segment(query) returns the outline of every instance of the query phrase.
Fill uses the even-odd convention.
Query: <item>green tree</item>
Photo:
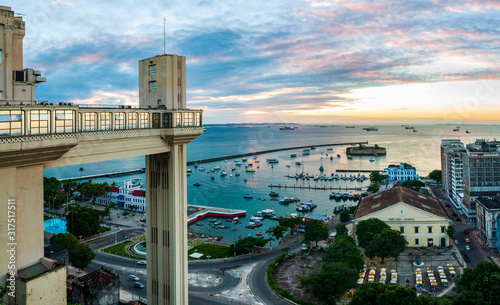
[[[409,180],[402,182],[402,184],[401,185],[408,188],[418,192],[420,189],[420,188],[425,186],[425,185],[422,181],[416,180]]]
[[[383,264],[385,258],[390,257],[396,258],[406,249],[407,242],[403,235],[398,231],[390,229],[383,229],[380,233],[374,235],[372,241],[366,249],[365,247],[365,253],[369,258],[377,257],[381,258]]]
[[[305,240],[310,241],[316,241],[316,247],[318,242],[318,241],[327,239],[328,237],[328,229],[326,225],[326,224],[321,221],[317,220],[311,220],[305,223],[305,234],[304,236]]]
[[[370,192],[374,193],[379,191],[380,187],[379,185],[375,184],[371,184],[371,185],[367,187],[367,191]]]
[[[441,183],[442,179],[442,171],[440,170],[434,170],[430,172],[428,176],[429,178],[437,182],[438,184]]]
[[[366,249],[370,244],[375,234],[382,232],[385,229],[391,229],[388,225],[382,221],[376,218],[372,218],[360,221],[355,228],[355,233],[360,246]]]
[[[83,269],[95,258],[95,254],[92,251],[88,245],[81,243],[76,244],[73,248],[69,250],[70,261],[74,267],[78,268],[82,270]]]
[[[80,166],[79,171],[82,178],[83,173],[85,170],[83,167],[81,167]]]
[[[80,192],[84,197],[91,198],[92,203],[94,204],[97,197],[100,197],[105,195],[110,192],[110,187],[101,183],[93,183],[89,181],[90,182],[85,182],[80,185],[79,190]]]
[[[68,250],[71,249],[78,244],[78,240],[73,234],[69,233],[60,233],[51,236],[50,241],[51,244],[55,244],[58,243],[68,248]]]
[[[101,210],[101,215],[103,218],[108,217],[108,219],[110,219],[111,211],[110,207],[108,205],[102,212]]]
[[[289,247],[285,247],[281,249],[281,253],[282,251],[286,256],[287,258],[289,255],[290,248]]]
[[[350,221],[350,215],[348,210],[345,210],[341,212],[339,216],[340,220],[342,223],[346,223],[346,222]]]
[[[493,304],[500,304],[500,268],[498,265],[485,261],[480,261],[473,270],[466,268],[463,273],[455,278],[456,287],[453,289],[457,292],[474,291],[479,292],[484,296],[483,299]]]
[[[44,194],[44,198],[45,206],[55,208],[59,208],[64,202],[60,199],[64,199],[61,197],[59,197],[59,192],[61,189],[61,183],[57,178],[53,177],[49,178],[45,177],[43,178]],[[55,206],[57,205],[58,207]]]
[[[306,291],[310,293],[323,303],[326,304],[335,304],[342,296],[344,292],[356,286],[356,281],[358,277],[358,273],[355,269],[349,268],[346,264],[340,263],[331,263],[330,262],[322,264],[320,272],[309,276],[299,277],[299,279],[306,288]]]
[[[69,232],[76,236],[81,236],[85,237],[93,235],[99,233],[100,229],[99,221],[100,213],[99,211],[92,208],[89,208],[78,205],[72,206],[66,218],[67,222],[67,228]]]
[[[279,225],[290,228],[291,230],[295,230],[297,226],[301,225],[304,223],[302,218],[300,217],[282,217],[280,218],[279,219]]]
[[[338,237],[342,235],[348,235],[348,231],[347,227],[343,224],[340,224],[335,227],[336,235],[336,237]]]
[[[398,305],[402,304],[407,305],[419,305],[420,303],[417,297],[416,292],[411,289],[397,285],[391,285],[376,282],[372,283],[365,283],[358,287],[349,305],[378,305],[382,304],[387,305]]]
[[[386,177],[379,172],[375,171],[372,171],[369,176],[371,182],[377,183],[378,182],[382,182]]]
[[[231,245],[231,249],[230,252],[236,252],[237,254],[241,254],[246,252],[250,252],[252,247],[261,247],[266,245],[269,241],[269,239],[259,238],[248,236],[236,242],[236,245]]]
[[[286,227],[279,225],[278,225],[273,229],[272,234],[277,240],[281,239],[287,231],[288,231]]]
[[[485,300],[485,298],[481,292],[468,290],[464,291],[455,297],[452,303],[452,305],[483,305],[500,304],[498,303],[492,303]]]
[[[446,230],[446,233],[451,239],[452,237],[455,233],[455,231],[453,227],[454,226],[449,225]]]
[[[346,235],[342,235],[337,237],[336,236],[334,243],[328,246],[322,258],[324,262],[338,262],[346,264],[348,267],[353,269],[359,272],[363,268],[364,262],[363,258],[360,252],[356,246],[352,238],[351,238]]]

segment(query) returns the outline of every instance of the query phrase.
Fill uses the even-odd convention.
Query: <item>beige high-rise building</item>
[[[155,107],[163,105],[168,109],[186,109],[186,58],[183,56],[164,54],[139,61],[139,97],[141,106],[148,106]]]
[[[0,6],[0,101],[13,102],[18,103],[31,101],[35,100],[35,84],[45,82],[45,78],[41,76],[41,72],[29,68],[25,69],[23,66],[23,40],[25,33],[25,24],[21,17],[16,17],[10,7]]]
[[[13,251],[0,250],[0,283],[7,282],[16,288],[12,292],[16,299],[10,297],[7,304],[37,304],[66,305],[65,265],[44,258],[43,219],[43,169],[139,156],[146,156],[146,172],[148,275],[148,304],[158,305],[175,304],[188,304],[187,257],[186,145],[202,133],[202,111],[186,109],[185,57],[165,54],[140,61],[140,105],[102,105],[91,107],[62,102],[55,105],[51,102],[34,103],[35,84],[44,81],[39,72],[22,68],[22,39],[24,35],[24,22],[7,7],[0,7],[1,44],[0,99],[0,211],[0,246]]]

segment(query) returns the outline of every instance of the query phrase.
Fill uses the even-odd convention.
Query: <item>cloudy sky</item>
[[[432,123],[475,122],[498,123],[500,110],[500,2],[495,0],[472,1],[468,0],[363,1],[349,0],[177,0],[140,2],[124,0],[5,0],[1,2],[23,16],[27,26],[24,44],[24,66],[40,69],[48,81],[37,88],[37,98],[90,104],[138,103],[138,60],[163,53],[163,18],[166,18],[166,53],[187,56],[188,107],[204,109],[205,123],[250,122],[348,123],[365,122],[390,123]]]

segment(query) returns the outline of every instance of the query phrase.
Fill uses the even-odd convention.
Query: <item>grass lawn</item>
[[[234,253],[230,253],[230,247],[226,246],[219,245],[213,244],[200,244],[188,250],[188,255],[189,255],[195,252],[200,253],[205,255],[200,259],[207,259],[207,255],[210,255],[211,260],[212,259],[219,258],[232,257]],[[187,258],[190,260],[194,260],[193,258],[189,257]]]
[[[123,242],[122,242],[104,249],[102,251],[109,253],[118,255],[131,258],[140,259],[144,259],[144,257],[137,256],[129,254],[125,249],[128,246],[132,243],[134,242],[130,241],[125,241]]]
[[[103,233],[111,230],[111,228],[107,227],[100,226],[100,228],[99,233]]]

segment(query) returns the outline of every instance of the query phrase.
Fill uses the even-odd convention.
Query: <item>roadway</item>
[[[135,236],[144,234],[144,228],[136,228],[130,229],[122,226],[123,230],[92,240],[86,242],[95,253],[97,257],[83,270],[86,272],[91,272],[98,269],[102,266],[120,276],[121,282],[121,288],[129,291],[132,295],[146,299],[147,291],[147,281],[146,266],[137,264],[137,260],[103,253],[96,251],[98,250],[123,241]],[[277,255],[281,254],[281,247],[288,246],[292,251],[300,248],[300,244],[298,240],[289,244],[274,248],[273,250],[258,254],[251,254],[232,259],[204,261],[199,262],[193,261],[189,262],[188,267],[190,273],[207,273],[218,274],[218,269],[230,270],[245,265],[257,264],[250,273],[248,277],[248,284],[253,295],[263,304],[269,304],[286,305],[287,303],[278,298],[271,292],[266,283],[266,275],[267,267]],[[189,286],[189,303],[195,305],[214,304],[241,304],[241,302],[227,299],[211,297],[211,294],[231,289],[237,286],[242,279],[235,273],[227,270],[224,275],[219,274],[222,279],[221,283],[213,287],[209,287],[205,288],[201,287]],[[146,287],[140,288],[134,286],[135,281],[128,278],[131,274],[137,276],[139,280]]]
[[[458,215],[453,217],[453,227],[455,230],[455,236],[454,240],[458,241],[457,249],[461,252],[464,252],[471,261],[465,264],[467,267],[472,268],[476,266],[481,261],[488,260],[489,252],[484,251],[474,231],[476,230],[474,222],[467,222],[461,213],[457,211],[446,195],[441,191],[441,185],[432,184],[430,188],[435,198],[437,198],[444,206],[449,215]],[[469,245],[471,250],[466,250],[464,246]],[[470,242],[466,244],[465,238],[469,238]],[[468,230],[468,233],[463,233]],[[458,222],[456,218],[460,219]]]

